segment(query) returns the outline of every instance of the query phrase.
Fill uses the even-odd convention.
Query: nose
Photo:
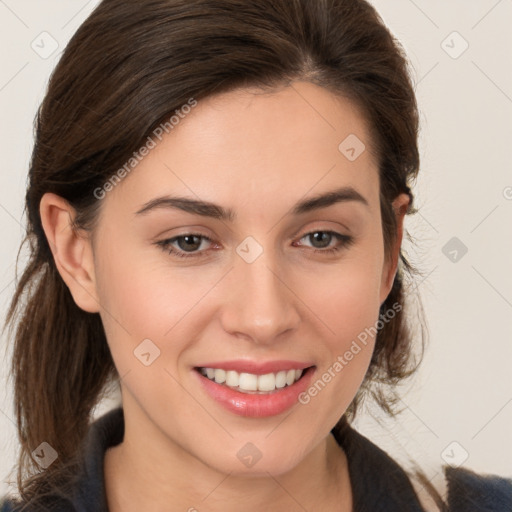
[[[281,270],[274,259],[264,251],[256,261],[249,263],[240,258],[236,261],[233,269],[230,273],[227,285],[230,289],[227,293],[228,298],[224,304],[221,319],[224,330],[234,336],[247,339],[257,344],[271,344],[286,332],[290,333],[297,328],[300,322],[300,316],[297,307],[300,302],[297,298],[287,280],[289,273]]]

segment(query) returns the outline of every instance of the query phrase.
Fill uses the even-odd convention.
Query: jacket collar
[[[421,506],[409,478],[403,469],[388,455],[381,449],[349,425],[346,421],[342,421],[331,431],[339,445],[343,448],[347,457],[353,497],[353,507],[355,512],[394,512],[398,511],[417,512],[425,511]]]

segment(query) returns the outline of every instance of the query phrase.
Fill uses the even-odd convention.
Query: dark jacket
[[[365,437],[346,424],[344,428],[333,429],[332,433],[347,454],[355,512],[419,512],[423,511],[408,477],[398,464],[383,451]],[[57,504],[53,510],[60,512],[107,512],[107,507],[104,484],[103,462],[106,449],[121,442],[124,435],[124,418],[122,408],[117,408],[107,413],[92,424],[85,442],[85,456],[70,499],[61,498],[54,500]],[[482,476],[465,469],[444,468],[448,487],[449,512],[512,512],[512,480],[491,476]],[[6,499],[0,506],[0,512],[15,512],[19,503],[13,500]]]

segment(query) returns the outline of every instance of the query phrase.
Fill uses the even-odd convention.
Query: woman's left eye
[[[203,241],[212,242],[210,238],[204,235],[190,233],[157,242],[155,243],[170,254],[183,258],[192,257],[202,257],[207,250],[198,251]],[[324,253],[332,254],[351,245],[354,241],[353,236],[345,235],[333,231],[323,230],[316,230],[303,235],[299,240],[308,238],[315,243],[320,242],[320,248],[312,247],[315,253]],[[330,246],[333,240],[339,243],[334,246]]]
[[[351,236],[338,233],[333,231],[323,230],[316,230],[303,235],[300,239],[308,238],[311,240],[320,241],[321,248],[313,248],[315,253],[327,253],[332,254],[337,252],[344,248],[346,248],[354,242],[354,238]],[[329,246],[333,240],[337,240],[339,244],[332,247],[324,248],[325,246]],[[320,235],[319,237],[315,237],[314,235]]]

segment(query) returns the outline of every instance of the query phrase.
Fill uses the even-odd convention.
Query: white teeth
[[[263,391],[271,391],[275,390],[276,377],[274,373],[271,373],[267,374],[258,376],[258,390]]]
[[[215,369],[214,374],[214,379],[216,383],[221,383],[225,382],[226,378],[226,374],[225,370],[219,369]]]
[[[209,368],[201,368],[200,370],[203,375],[219,384],[223,384],[243,392],[273,392],[276,388],[280,389],[291,385],[301,377],[303,373],[303,369],[293,369],[280,371],[276,373],[270,373],[262,375],[258,375],[247,373],[239,373],[232,370],[228,370]]]
[[[258,376],[253,374],[245,373],[241,373],[239,379],[238,385],[242,390],[251,391],[258,391]]]
[[[286,371],[281,371],[276,374],[276,382],[275,384],[277,389],[285,387],[286,383],[286,379],[287,373]]]
[[[235,387],[239,385],[239,374],[235,371],[227,371],[226,374],[226,380],[225,382],[227,386]]]

